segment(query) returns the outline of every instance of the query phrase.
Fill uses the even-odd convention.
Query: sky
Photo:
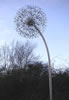
[[[47,62],[47,56],[43,42],[41,38],[41,37],[33,39],[26,39],[20,36],[16,31],[14,20],[15,16],[16,16],[16,12],[21,8],[26,6],[27,5],[34,5],[40,7],[46,15],[47,17],[47,26],[44,33],[43,34],[47,42],[50,54],[51,60],[52,65],[54,63],[58,69],[60,66],[61,68],[66,67],[68,67],[69,63],[69,0],[0,0],[0,46],[6,44],[10,45],[12,42],[13,41],[19,41],[26,42],[27,40],[31,42],[32,40],[32,44],[36,44],[38,46],[35,49],[35,53],[37,56],[40,55],[40,61]]]

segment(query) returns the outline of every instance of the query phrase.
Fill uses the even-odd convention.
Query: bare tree
[[[36,58],[38,57],[35,57],[33,53],[34,47],[35,46],[30,45],[29,42],[25,42],[27,43],[25,44],[24,45],[17,42],[15,46],[15,54],[14,52],[15,59],[15,63],[22,68],[23,67],[30,63],[35,61],[35,59],[38,60]]]
[[[2,67],[2,70],[0,71],[7,69],[5,68],[9,69],[18,68],[22,68],[26,67],[29,63],[33,63],[37,61],[38,59],[39,58],[34,55],[34,51],[35,45],[32,46],[29,42],[24,43],[26,44],[21,44],[21,42],[17,42],[15,43],[14,43],[10,46],[4,45],[4,46],[0,48],[0,67]]]
[[[9,64],[9,46],[5,45],[1,47],[0,50],[0,66],[4,69],[6,69]]]
[[[9,51],[9,64],[10,62],[9,68],[13,67],[14,69],[15,65],[15,45],[14,40],[11,45],[11,47]]]

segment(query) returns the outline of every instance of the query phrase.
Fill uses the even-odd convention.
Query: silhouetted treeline
[[[46,66],[43,64],[39,62],[37,63],[27,65],[27,69],[21,68],[9,70],[9,68],[7,71],[0,74],[0,100],[49,100],[49,93],[48,78],[48,68],[47,64]],[[69,100],[69,73],[66,69],[64,72],[60,71],[59,72],[53,71],[52,70],[53,86],[53,99],[56,100]]]
[[[44,64],[38,61],[37,58],[39,57],[35,57],[33,52],[34,48],[27,42],[26,44],[22,44],[18,42],[16,44],[11,46],[12,47],[4,46],[1,48],[0,49],[0,100],[49,100],[49,89],[48,68],[47,64]],[[57,71],[53,68],[52,67],[52,72],[53,88],[53,100],[69,100],[69,69],[68,69],[64,71],[61,70]]]

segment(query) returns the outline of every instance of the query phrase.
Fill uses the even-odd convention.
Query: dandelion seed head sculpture
[[[16,26],[16,30],[20,35],[25,37],[29,38],[33,37],[31,38],[39,36],[39,34],[37,30],[35,29],[34,25],[36,25],[38,27],[40,31],[44,31],[44,29],[46,25],[46,17],[44,13],[45,12],[41,12],[43,11],[39,8],[34,6],[28,6],[25,8],[21,8],[17,13],[15,19]]]
[[[47,52],[48,60],[48,64],[49,78],[49,88],[50,100],[52,100],[52,80],[51,69],[51,65],[50,56],[47,44],[45,39],[42,33],[42,32],[44,29],[46,25],[46,16],[45,15],[40,8],[33,6],[28,6],[25,8],[23,8],[18,11],[15,18],[16,28],[16,29],[20,35],[25,36],[23,37],[31,38],[36,37],[40,35],[45,45],[46,50]]]

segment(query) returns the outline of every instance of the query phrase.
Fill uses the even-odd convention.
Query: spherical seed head
[[[44,13],[45,12],[42,12],[41,8],[40,8],[33,6],[28,6],[25,8],[21,8],[17,13],[15,19],[16,26],[16,30],[20,35],[25,37],[29,38],[33,37],[31,38],[39,36],[39,34],[37,30],[35,29],[34,25],[36,25],[42,33],[42,31],[43,31],[46,25],[46,17]]]

